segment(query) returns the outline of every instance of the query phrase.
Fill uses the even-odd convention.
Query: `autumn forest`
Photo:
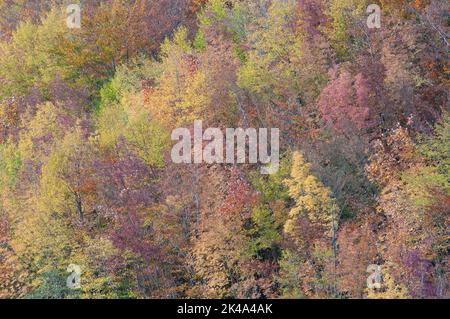
[[[448,299],[450,197],[449,2],[445,0],[49,0],[0,0],[0,299],[194,298],[279,299]],[[191,131],[199,119],[205,128],[279,128],[279,168],[270,174],[261,174],[261,163],[179,163],[172,161],[173,130],[181,127]]]

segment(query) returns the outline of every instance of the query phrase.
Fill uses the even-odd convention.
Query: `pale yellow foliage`
[[[290,211],[288,219],[285,224],[284,231],[288,234],[294,237],[296,236],[296,223],[299,217],[306,216],[312,223],[316,223],[324,226],[331,231],[327,234],[330,235],[335,221],[334,215],[337,209],[335,201],[331,196],[330,190],[321,183],[315,176],[311,175],[310,168],[310,164],[306,163],[300,152],[294,152],[291,174],[290,178],[285,181],[288,191],[290,197],[295,200],[295,204]]]
[[[393,277],[389,273],[386,267],[382,267],[382,276],[383,280],[382,285],[382,289],[379,290],[375,289],[371,289],[367,288],[366,290],[367,294],[367,298],[372,299],[405,299],[409,298],[408,294],[407,289],[403,284],[396,283]]]
[[[205,71],[197,65],[197,59],[193,54],[187,39],[187,34],[185,29],[181,29],[175,34],[173,42],[167,41],[162,46],[164,71],[159,80],[159,84],[156,88],[148,89],[145,93],[145,105],[149,108],[152,118],[169,128],[178,127],[191,123],[196,119],[200,119],[205,110],[210,106],[211,100]]]

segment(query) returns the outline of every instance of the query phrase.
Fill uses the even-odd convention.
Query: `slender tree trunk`
[[[76,194],[76,205],[79,216],[80,223],[83,224],[84,222],[84,214],[82,206],[82,202],[81,198],[79,194]]]

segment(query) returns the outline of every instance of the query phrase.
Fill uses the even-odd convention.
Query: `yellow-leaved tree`
[[[159,85],[155,88],[152,87],[144,89],[145,106],[149,109],[152,117],[164,126],[168,128],[185,125],[191,123],[196,119],[200,119],[209,105],[211,97],[208,88],[205,72],[200,66],[196,55],[187,37],[187,29],[181,28],[174,35],[172,41],[166,40],[161,47],[161,51],[162,63],[164,71],[158,80]]]
[[[285,233],[295,238],[297,237],[297,229],[296,225],[299,217],[307,217],[311,223],[322,226],[326,231],[326,236],[332,236],[337,226],[336,214],[337,208],[335,201],[332,197],[331,191],[326,187],[316,177],[311,174],[310,169],[311,165],[306,162],[300,152],[294,152],[290,179],[285,180],[289,195],[295,202],[289,213],[288,219],[284,226]]]
[[[338,218],[338,206],[329,189],[311,173],[311,165],[305,161],[300,152],[293,152],[292,167],[290,178],[286,179],[285,183],[288,188],[289,197],[294,201],[284,226],[284,231],[295,244],[291,247],[284,250],[281,262],[280,281],[284,297],[292,298],[305,297],[325,298],[337,295],[336,284],[337,251],[336,238]]]

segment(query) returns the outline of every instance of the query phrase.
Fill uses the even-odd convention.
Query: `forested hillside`
[[[450,201],[449,4],[447,0],[103,0],[67,1],[0,0],[0,298],[448,298]],[[195,120],[202,120],[204,128],[280,128],[280,168],[275,174],[260,174],[260,164],[176,164],[171,159],[171,131],[183,127],[191,129]],[[81,28],[68,28],[66,5],[81,2]],[[368,26],[370,4],[381,7],[381,28]],[[367,284],[371,265],[381,266],[377,271],[379,288]],[[78,275],[76,288],[67,283]]]

